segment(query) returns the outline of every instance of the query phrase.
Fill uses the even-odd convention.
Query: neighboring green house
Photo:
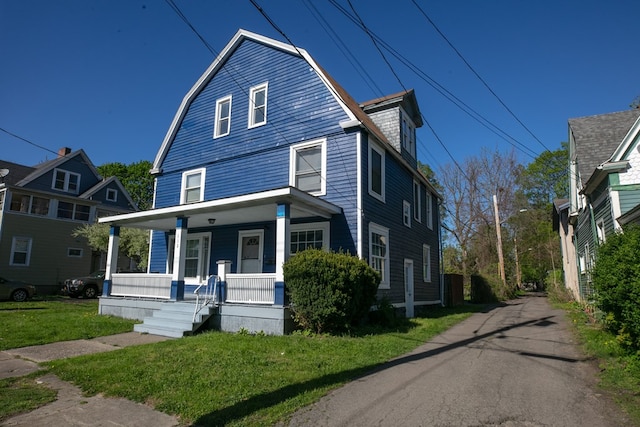
[[[562,230],[563,251],[566,285],[578,300],[588,300],[593,291],[590,272],[599,246],[612,233],[621,230],[621,225],[640,219],[640,154],[638,150],[638,138],[640,131],[640,109],[628,111],[569,119],[570,203],[556,202],[555,209],[557,229]]]
[[[136,211],[136,205],[118,179],[114,177],[103,179],[82,149],[74,152],[65,147],[60,150],[57,158],[32,167],[0,160],[0,276],[31,283],[38,286],[38,293],[52,293],[58,291],[60,282],[70,277],[87,275],[93,269],[104,268],[105,254],[94,253],[87,244],[86,239],[71,236],[74,230],[83,224],[92,223],[99,217]]]

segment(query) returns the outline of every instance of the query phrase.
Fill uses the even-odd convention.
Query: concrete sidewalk
[[[58,391],[57,400],[28,413],[21,414],[3,421],[1,426],[36,426],[45,425],[49,427],[84,426],[178,426],[180,422],[177,418],[154,410],[150,407],[120,398],[106,398],[100,395],[89,397],[83,396],[79,388],[61,380],[51,373],[35,379],[36,381]],[[131,346],[159,342],[170,338],[130,332],[86,340],[76,340],[8,350],[0,352],[0,378],[22,376],[40,370],[38,363],[83,355],[116,350]]]

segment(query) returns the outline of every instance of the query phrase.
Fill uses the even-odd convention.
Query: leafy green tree
[[[149,232],[145,230],[128,228],[122,228],[120,234],[120,240],[119,249],[121,253],[133,259],[139,265],[143,267],[147,265],[148,258],[149,238]],[[106,224],[95,223],[90,225],[86,224],[74,230],[72,234],[75,237],[82,237],[86,238],[91,249],[95,251],[108,252],[109,232],[110,227]]]
[[[569,162],[568,143],[562,142],[560,148],[554,151],[544,151],[532,162],[525,168],[519,179],[519,185],[532,205],[541,207],[550,205],[555,198],[567,198],[569,193],[569,185],[568,168]]]
[[[140,210],[146,210],[152,208],[153,196],[154,179],[150,172],[153,163],[143,160],[126,165],[118,162],[108,163],[97,167],[98,172],[104,177],[108,177],[115,176],[120,180]]]

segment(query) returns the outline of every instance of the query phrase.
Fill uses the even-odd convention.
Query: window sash
[[[267,84],[262,84],[251,89],[250,94],[249,117],[249,127],[253,127],[265,124],[267,116]]]
[[[389,257],[388,244],[389,246],[388,230],[373,223],[369,227],[369,250],[370,266],[380,273],[381,277],[380,288],[389,288]]]
[[[423,282],[431,282],[431,251],[430,246],[425,244],[423,247]]]
[[[421,215],[422,211],[421,204],[421,187],[418,182],[414,181],[413,186],[413,216],[416,221],[421,222]]]
[[[222,137],[230,133],[231,105],[232,98],[230,96],[218,100],[216,103],[216,114],[214,134],[214,138]]]
[[[106,192],[106,200],[110,201],[115,202],[117,201],[117,197],[118,193],[117,190],[113,189],[107,189]]]
[[[326,140],[299,144],[291,147],[290,174],[290,185],[314,195],[324,195],[326,192]]]
[[[368,160],[368,188],[369,194],[377,198],[383,202],[385,201],[385,154],[384,150],[370,143],[368,153],[369,153]]]
[[[10,265],[15,266],[29,266],[32,242],[32,239],[28,237],[13,237],[10,258]]]
[[[182,204],[188,204],[202,201],[204,197],[204,178],[205,170],[203,169],[193,171],[188,171],[183,173],[182,186],[182,196],[181,198]]]
[[[59,169],[54,169],[54,175],[53,179],[52,188],[58,190],[72,193],[77,194],[79,190],[80,175],[76,173]]]
[[[403,224],[408,227],[411,227],[411,204],[407,201],[403,201]]]

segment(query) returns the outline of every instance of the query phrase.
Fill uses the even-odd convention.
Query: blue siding
[[[90,166],[86,164],[81,155],[77,155],[70,158],[66,161],[60,164],[56,169],[59,169],[75,173],[80,174],[80,185],[78,193],[71,193],[58,190],[52,188],[54,169],[51,170],[24,186],[26,188],[37,190],[66,195],[74,194],[78,195],[83,193],[98,183],[99,181],[98,177],[95,175]]]
[[[111,183],[98,191],[93,195],[92,199],[101,201],[104,207],[116,207],[129,210],[134,210],[137,208],[129,203],[127,198],[120,187],[116,183],[112,182]],[[115,202],[106,199],[107,189],[112,189],[117,191],[117,198]]]

